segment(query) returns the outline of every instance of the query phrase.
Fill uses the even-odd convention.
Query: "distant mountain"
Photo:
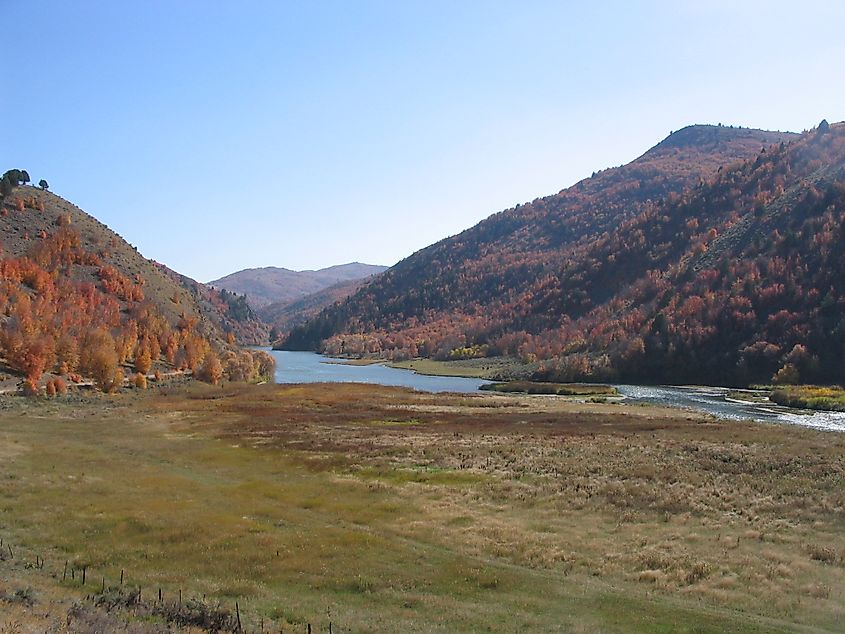
[[[320,348],[331,353],[450,357],[516,354],[538,364],[541,378],[738,383],[770,380],[773,374],[809,381],[845,381],[845,231],[845,125],[824,125],[803,135],[698,125],[675,133],[629,165],[601,172],[558,194],[490,217],[475,227],[414,254],[339,305],[327,309],[286,338],[284,348]]]
[[[208,283],[209,286],[247,296],[247,302],[255,309],[274,304],[285,305],[322,290],[341,282],[363,279],[384,271],[387,267],[354,262],[347,264],[337,265],[318,270],[295,271],[276,267],[269,267],[241,270]]]
[[[149,368],[172,369],[196,369],[210,351],[216,354],[232,353],[233,368],[242,376],[245,361],[235,351],[236,342],[267,341],[267,330],[241,298],[210,289],[140,255],[136,249],[102,223],[69,202],[48,191],[19,184],[18,170],[9,170],[16,175],[5,178],[0,199],[0,365],[15,372],[37,385],[43,374],[99,376],[98,384],[106,388],[118,369],[146,372]]]
[[[271,328],[270,335],[273,344],[279,338],[287,334],[291,329],[304,323],[318,314],[324,309],[345,299],[376,278],[377,274],[365,278],[343,281],[311,294],[305,296],[292,302],[286,301],[278,302],[264,306],[256,311],[258,316]]]

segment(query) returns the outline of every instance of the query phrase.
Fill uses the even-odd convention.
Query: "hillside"
[[[28,186],[5,187],[0,205],[0,364],[38,384],[45,372],[63,376],[90,375],[103,387],[110,387],[117,370],[147,373],[152,369],[196,369],[205,358],[234,351],[236,342],[266,335],[266,330],[241,299],[214,291],[141,256],[136,249],[103,224],[65,200],[48,191]]]
[[[335,353],[357,354],[369,353],[398,358],[421,356],[441,358],[519,353],[527,337],[556,328],[604,303],[645,272],[619,265],[615,277],[594,278],[593,272],[579,267],[592,246],[629,232],[628,223],[664,200],[712,179],[722,170],[759,154],[762,149],[798,138],[795,134],[747,129],[697,125],[676,132],[626,166],[601,171],[563,191],[494,215],[472,228],[437,243],[405,259],[342,304],[327,309],[304,326],[294,329],[282,346],[291,349],[323,349]],[[552,358],[554,349],[525,352],[525,356]]]
[[[213,288],[224,289],[240,295],[246,295],[250,306],[257,309],[273,304],[280,305],[274,310],[341,282],[363,279],[384,271],[387,267],[355,262],[316,270],[295,271],[277,267],[266,267],[239,271],[208,283]]]
[[[287,301],[278,302],[264,306],[256,311],[259,318],[270,327],[270,339],[274,342],[280,337],[287,334],[292,328],[302,325],[328,307],[345,299],[373,280],[375,275],[363,278],[343,281],[316,292],[310,294],[291,302]]]
[[[658,381],[737,384],[768,381],[832,383],[845,381],[845,322],[842,318],[845,301],[845,126],[824,124],[787,146],[775,147],[734,168],[723,170],[712,182],[650,207],[609,235],[590,244],[554,281],[532,287],[532,312],[524,312],[512,322],[529,323],[536,335],[525,335],[518,345],[524,354],[550,359],[542,373],[545,377],[643,378]],[[571,310],[572,319],[557,320],[554,316],[570,309],[575,283],[580,297],[603,297],[608,286],[620,289],[611,297],[585,311]]]

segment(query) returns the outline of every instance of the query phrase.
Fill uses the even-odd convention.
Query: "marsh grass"
[[[373,386],[345,385],[326,390],[318,386],[195,387],[167,394],[115,397],[33,410],[23,402],[0,411],[0,532],[26,549],[42,553],[55,573],[65,560],[111,582],[125,569],[128,583],[239,605],[252,628],[263,618],[281,627],[329,623],[356,631],[512,631],[521,629],[591,631],[791,631],[795,625],[833,629],[845,619],[845,521],[845,442],[836,434],[697,418],[649,408],[488,396],[436,396]],[[41,579],[39,571],[11,568],[19,588]],[[57,597],[80,591],[78,578],[52,588]],[[50,597],[49,584],[36,587],[36,596]]]
[[[486,384],[480,387],[481,390],[508,393],[540,394],[566,396],[592,396],[597,397],[618,395],[618,391],[612,386],[603,384],[561,383],[525,381],[510,381]],[[599,399],[593,402],[604,402]]]
[[[789,407],[817,410],[838,411],[845,411],[845,389],[838,386],[821,387],[817,386],[782,386],[772,390],[770,399],[777,404]]]

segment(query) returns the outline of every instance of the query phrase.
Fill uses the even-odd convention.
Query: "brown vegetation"
[[[432,395],[375,386],[341,385],[211,387],[196,383],[187,391],[125,393],[102,408],[102,398],[39,404],[37,426],[22,409],[31,405],[21,398],[0,413],[0,493],[6,500],[4,539],[13,541],[17,558],[0,561],[0,586],[35,589],[37,613],[64,619],[67,607],[52,604],[54,596],[100,594],[100,576],[107,578],[104,601],[120,598],[108,590],[124,570],[152,603],[158,586],[170,605],[181,587],[186,597],[205,595],[231,609],[238,600],[247,629],[304,630],[306,622],[325,632],[331,619],[336,631],[457,631],[750,632],[837,631],[845,613],[845,534],[840,530],[845,487],[845,436],[783,426],[724,421],[650,407],[576,403],[552,396]],[[65,561],[87,565],[97,588],[57,583]],[[49,562],[44,572],[22,565],[37,554]]]
[[[44,373],[79,374],[89,377],[103,391],[113,391],[123,385],[124,367],[134,367],[135,372],[147,374],[155,367],[195,370],[210,351],[236,347],[230,342],[235,332],[262,331],[258,338],[266,340],[266,329],[252,327],[257,321],[251,312],[236,315],[217,291],[209,290],[142,258],[133,248],[94,219],[49,192],[19,186],[0,201],[0,208],[7,212],[0,221],[0,363],[24,376],[26,392],[35,395],[43,388],[52,394],[56,387],[47,388]],[[176,306],[164,298],[178,296]],[[188,295],[180,292],[187,287],[193,290]],[[26,209],[39,210],[36,215]]]

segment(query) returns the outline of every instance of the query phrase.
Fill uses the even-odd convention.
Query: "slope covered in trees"
[[[337,308],[329,309],[288,337],[286,347],[320,347],[332,353],[372,353],[390,356],[469,356],[515,354],[539,363],[538,376],[563,380],[582,378],[675,381],[741,382],[771,379],[842,380],[839,314],[842,310],[841,179],[844,126],[823,126],[798,138],[775,133],[696,126],[676,133],[629,165],[601,173],[557,195],[500,214],[408,258]]]
[[[268,361],[235,349],[239,334],[262,330],[251,311],[244,313],[238,302],[178,275],[163,266],[142,257],[137,250],[104,225],[66,201],[45,190],[23,185],[19,177],[0,200],[0,364],[24,377],[29,391],[44,383],[44,373],[63,378],[59,385],[80,376],[91,377],[103,390],[119,387],[128,372],[146,375],[155,369],[199,369],[219,363],[223,371],[237,377],[267,370]]]
[[[284,336],[292,329],[303,324],[318,314],[324,309],[345,299],[373,280],[377,274],[368,277],[343,281],[293,301],[281,301],[261,307],[255,312],[263,321],[270,326],[270,336],[271,342],[276,342],[279,338]]]

